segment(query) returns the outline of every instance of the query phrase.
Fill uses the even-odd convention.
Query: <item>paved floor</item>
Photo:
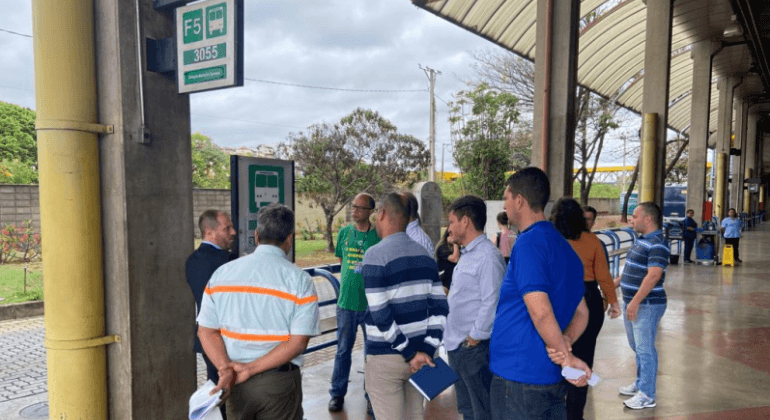
[[[628,347],[622,320],[606,320],[598,341],[595,370],[604,380],[589,392],[585,419],[628,419],[637,418],[711,420],[720,419],[770,419],[770,254],[770,222],[746,233],[741,241],[741,253],[744,263],[734,267],[717,267],[686,265],[669,266],[666,287],[669,298],[668,309],[662,320],[658,342],[660,365],[658,377],[658,407],[634,412],[624,408],[616,387],[630,383],[635,375],[634,353]],[[43,404],[47,401],[42,317],[0,322],[0,419],[47,418]],[[305,419],[366,419],[363,395],[363,361],[359,340],[354,359],[350,385],[344,412],[335,415],[327,411],[329,379],[333,364],[333,348],[322,350],[308,357],[303,373]],[[426,418],[455,419],[460,417],[453,411],[454,397],[452,389],[427,405]],[[19,413],[27,407],[23,416]]]

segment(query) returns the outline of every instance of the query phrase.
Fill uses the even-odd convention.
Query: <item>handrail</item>
[[[332,286],[335,292],[334,298],[319,302],[319,308],[325,306],[336,305],[339,294],[340,285],[338,279],[333,274],[341,272],[341,264],[335,264],[333,265],[318,266],[304,269],[311,277],[322,277],[328,281]],[[309,347],[302,354],[306,354],[329,347],[337,345],[337,340],[335,339],[320,344]],[[333,332],[337,330],[336,326],[332,329],[320,332],[323,334]]]
[[[637,236],[635,232],[629,228],[612,228],[594,232],[600,239],[605,247],[605,250],[607,254],[610,272],[613,277],[617,277],[620,273],[620,262],[626,258],[627,250],[635,243]],[[619,233],[627,234],[629,239],[622,239]],[[602,237],[608,238],[606,242]]]

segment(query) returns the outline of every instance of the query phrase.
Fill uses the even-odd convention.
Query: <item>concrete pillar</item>
[[[655,161],[652,166],[654,173],[654,200],[662,209],[664,186],[665,156],[665,148],[667,136],[667,122],[669,102],[669,76],[671,52],[673,5],[673,0],[647,0],[647,7],[644,82],[642,113],[647,114],[653,113],[657,115],[655,142]]]
[[[532,153],[532,165],[542,168],[549,176],[551,188],[551,201],[564,196],[572,196],[572,173],[574,157],[576,75],[577,61],[580,1],[576,0],[552,1],[552,9],[548,11],[548,1],[537,1],[535,91]]]
[[[738,213],[743,212],[743,203],[744,199],[743,188],[745,175],[744,171],[746,147],[747,124],[748,112],[748,101],[741,99],[734,101],[734,110],[736,117],[735,141],[734,148],[739,149],[741,153],[739,156],[731,156],[732,164],[732,178],[730,199],[731,207],[735,208]]]
[[[440,231],[442,223],[443,207],[442,193],[440,188],[436,182],[420,182],[412,191],[420,204],[418,209],[421,221],[421,226],[423,230],[429,237],[435,247],[441,239],[441,235]]]
[[[687,209],[695,209],[695,219],[698,224],[702,223],[702,210],[703,204],[706,200],[706,169],[708,132],[710,108],[711,86],[711,63],[712,41],[702,41],[693,45],[691,56],[693,60],[693,73],[692,96],[690,138],[688,156],[688,166]]]
[[[721,153],[729,156],[730,143],[730,139],[732,132],[732,113],[733,91],[735,82],[732,77],[721,77],[718,82],[717,87],[719,91],[717,134],[715,149],[717,155]],[[723,178],[715,180],[714,203],[714,214],[721,220],[727,213],[727,171],[715,175]],[[717,187],[721,186],[722,191],[716,191]]]
[[[744,173],[749,174],[753,178],[758,177],[758,173],[756,163],[757,162],[756,155],[758,138],[757,135],[757,125],[759,118],[757,114],[749,112],[746,125],[747,129],[746,142],[746,157]],[[749,207],[744,211],[748,212],[752,212],[756,211],[756,201],[757,194],[750,194]]]
[[[178,94],[175,79],[146,71],[144,48],[146,38],[162,39],[174,36],[174,14],[154,11],[151,0],[128,1],[94,0],[95,13],[98,95],[100,122],[115,125],[115,133],[100,144],[104,243],[105,290],[107,333],[121,335],[123,342],[108,346],[109,419],[187,419],[189,398],[196,388],[196,359],[192,350],[194,333],[194,299],[185,278],[184,264],[193,247],[191,156],[189,109],[189,95]],[[151,133],[151,143],[144,143],[144,125]]]

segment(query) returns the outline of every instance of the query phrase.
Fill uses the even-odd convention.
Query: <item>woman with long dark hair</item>
[[[571,198],[561,198],[555,204],[551,213],[550,220],[558,231],[567,239],[581,259],[584,267],[584,281],[585,291],[584,295],[589,311],[588,323],[584,332],[572,345],[572,353],[584,361],[592,370],[597,338],[604,322],[604,307],[600,286],[610,306],[608,313],[612,319],[619,316],[620,312],[613,280],[608,268],[606,256],[600,239],[588,230],[583,210],[578,202]],[[569,420],[582,420],[587,397],[587,387],[578,387],[568,384],[567,399],[567,415]]]

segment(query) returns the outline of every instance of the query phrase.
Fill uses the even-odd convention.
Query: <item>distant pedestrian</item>
[[[365,343],[365,385],[377,419],[386,420],[424,419],[424,398],[416,388],[408,383],[410,375],[426,364],[433,366],[433,357],[442,339],[445,320],[448,311],[446,297],[439,279],[437,265],[431,253],[410,238],[405,232],[408,223],[407,200],[402,194],[392,193],[386,196],[376,218],[376,227],[382,241],[365,252],[363,266],[363,274],[369,307],[365,319],[367,335]]]
[[[496,219],[500,231],[495,235],[495,244],[503,256],[505,264],[507,265],[509,261],[512,248],[516,240],[516,233],[510,230],[510,225],[507,214],[505,211],[498,213]]]
[[[741,262],[739,251],[739,245],[742,227],[742,221],[738,218],[734,208],[730,208],[728,211],[728,217],[722,220],[721,227],[724,237],[726,245],[732,245],[734,258],[735,262]]]
[[[419,210],[419,203],[415,195],[410,192],[405,192],[404,195],[407,200],[407,207],[409,222],[406,228],[406,232],[409,237],[422,246],[433,256],[434,251],[434,246],[429,236],[424,231],[421,226],[421,222],[418,210]]]
[[[496,248],[483,232],[486,221],[486,205],[482,199],[474,196],[464,196],[453,202],[448,211],[450,237],[462,245],[462,255],[454,270],[453,281],[456,285],[450,291],[448,298],[449,310],[444,335],[444,343],[451,366],[461,379],[455,384],[458,410],[465,420],[485,420],[491,418],[490,388],[492,376],[489,366],[489,344],[502,280],[505,270],[504,260]]]
[[[636,352],[637,377],[634,383],[619,388],[619,394],[633,397],[624,401],[625,406],[632,409],[640,409],[656,407],[656,384],[658,365],[658,355],[655,345],[659,323],[667,308],[667,297],[664,289],[665,271],[669,263],[670,251],[661,228],[661,210],[654,202],[645,202],[638,205],[634,211],[630,223],[633,229],[641,234],[628,252],[626,262],[620,282],[625,308],[624,322],[630,347]]]
[[[571,198],[560,198],[554,205],[550,218],[556,229],[568,240],[583,262],[585,291],[584,296],[589,312],[588,323],[584,332],[572,345],[572,351],[574,355],[584,361],[592,370],[597,338],[604,322],[604,302],[600,288],[609,304],[609,314],[611,318],[617,318],[621,314],[616,295],[613,280],[609,270],[601,240],[594,234],[589,231],[583,211],[578,202]],[[567,420],[583,420],[584,409],[587,399],[588,387],[579,387],[569,384],[567,388]]]
[[[597,217],[598,213],[596,209],[589,205],[583,205],[582,208],[584,216],[586,223],[587,231],[592,233]]]
[[[441,240],[436,247],[435,256],[438,266],[439,276],[446,293],[450,290],[453,276],[453,271],[460,257],[460,247],[449,234],[449,229],[447,228],[444,233]]]
[[[496,420],[519,419],[566,419],[566,383],[561,374],[561,367],[571,366],[587,373],[576,380],[570,380],[574,385],[585,386],[592,370],[585,363],[570,352],[570,345],[582,334],[588,320],[588,310],[584,301],[583,268],[581,260],[566,240],[545,218],[543,212],[550,195],[549,179],[539,168],[529,167],[516,172],[507,181],[504,196],[504,207],[510,221],[519,232],[502,284],[490,343],[490,366],[493,376],[491,388],[492,418]],[[561,366],[552,363],[545,346],[564,354]]]
[[[695,241],[697,237],[697,223],[694,219],[694,210],[688,209],[686,212],[686,216],[683,223],[684,232],[683,233],[683,238],[685,243],[684,256],[684,263],[693,263],[691,256]]]

